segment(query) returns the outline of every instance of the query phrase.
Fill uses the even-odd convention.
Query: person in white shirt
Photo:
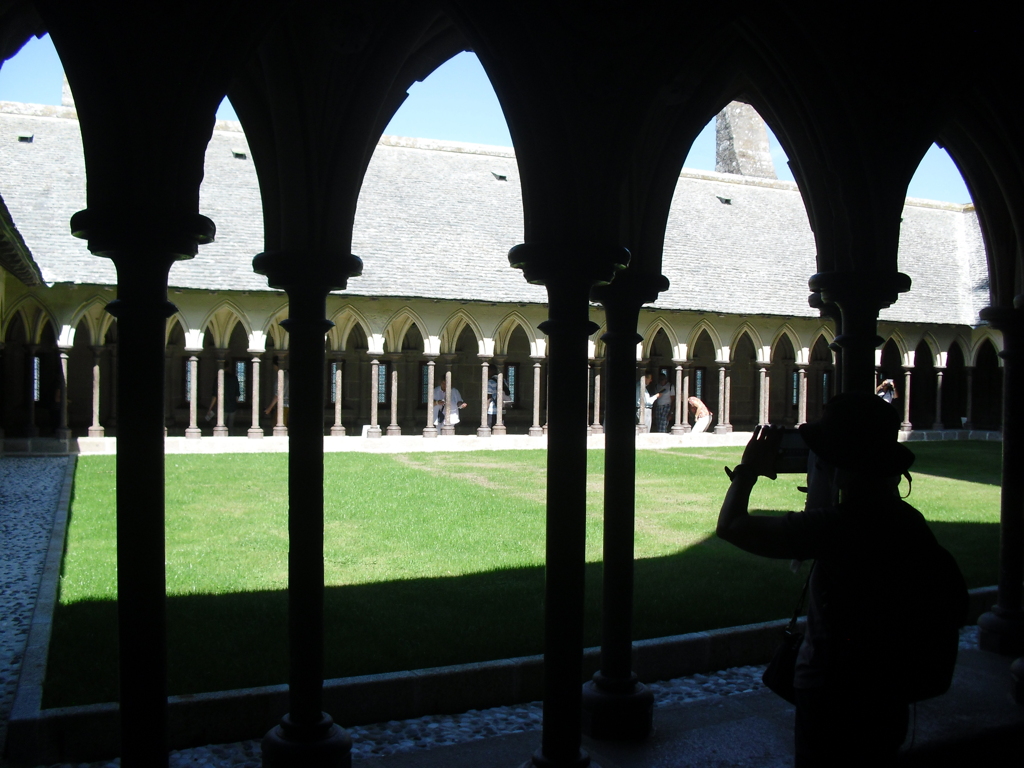
[[[439,386],[435,387],[433,394],[434,407],[433,412],[433,420],[436,427],[445,424],[445,410],[447,406],[446,381],[442,380]],[[457,388],[452,387],[451,394],[452,411],[448,418],[448,423],[454,425],[459,423],[458,411],[464,408],[468,405],[462,398],[461,394]]]

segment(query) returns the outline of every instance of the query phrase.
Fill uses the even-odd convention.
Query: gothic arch
[[[494,332],[494,354],[499,355],[507,354],[509,342],[517,326],[522,328],[530,344],[530,350],[531,356],[538,356],[537,332],[531,323],[519,312],[512,311],[500,320]]]
[[[251,336],[251,328],[246,313],[230,300],[224,299],[210,309],[199,326],[199,330],[204,332],[208,330],[212,333],[215,348],[228,348],[232,331],[236,322],[241,324],[247,336]]]
[[[890,341],[894,344],[898,351],[901,363],[900,364],[905,367],[913,364],[912,357],[914,349],[909,346],[907,340],[899,330],[893,330],[886,340],[886,343]],[[884,349],[884,343],[880,349]]]
[[[102,335],[113,318],[105,309],[109,301],[100,295],[96,294],[80,304],[73,314],[69,324],[73,328],[77,329],[83,321],[89,334],[91,344],[95,344],[95,339],[101,339]]]
[[[648,325],[642,334],[643,338],[642,347],[642,356],[645,360],[651,356],[651,350],[655,339],[659,331],[663,331],[672,349],[672,357],[678,356],[679,344],[677,335],[669,323],[661,316],[656,316]]]
[[[789,323],[783,323],[776,331],[772,339],[770,347],[770,356],[768,361],[761,361],[769,363],[774,360],[777,347],[783,338],[787,338],[797,357],[797,361],[800,362],[803,346],[800,342],[797,334]],[[816,341],[817,334],[811,338]],[[813,347],[813,340],[809,348]]]
[[[442,352],[452,352],[464,327],[468,326],[474,335],[482,353],[484,335],[478,323],[466,310],[459,308],[447,318],[443,324],[440,336],[440,345]]]
[[[759,334],[749,322],[743,321],[737,328],[731,341],[730,350],[730,358],[734,357],[734,351],[736,347],[741,341],[744,334],[748,337],[755,351],[755,359],[759,362],[763,362],[761,359],[763,352],[763,343]]]
[[[693,351],[699,339],[702,332],[706,332],[714,348],[715,352],[716,360],[722,360],[723,356],[723,347],[720,336],[712,325],[706,319],[701,319],[694,326],[689,333],[687,341],[687,358],[693,360]]]
[[[982,332],[969,352],[969,360],[968,365],[973,366],[977,365],[977,358],[980,351],[986,341],[990,342],[995,350],[999,363],[999,367],[1002,367],[1002,358],[998,356],[1003,352],[1002,338],[1001,334],[997,335],[993,333],[986,327]]]
[[[30,294],[25,294],[17,299],[8,307],[6,320],[3,331],[5,336],[12,319],[16,314],[20,316],[29,343],[34,344],[40,343],[41,336],[47,323],[50,323],[55,330],[60,328],[60,324],[50,310],[34,296]]]
[[[415,325],[420,331],[421,335],[425,338],[429,331],[428,327],[421,317],[413,310],[409,306],[405,306],[393,314],[386,322],[383,333],[384,340],[389,352],[396,352],[401,350],[404,337],[411,326]]]
[[[331,320],[334,324],[328,334],[329,348],[334,351],[345,351],[350,334],[354,326],[358,325],[368,340],[372,338],[372,331],[369,323],[361,312],[350,304],[346,304],[331,316]]]

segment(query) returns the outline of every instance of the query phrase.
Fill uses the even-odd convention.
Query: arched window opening
[[[791,426],[796,424],[798,416],[798,397],[794,401],[794,394],[800,394],[794,388],[795,377],[797,376],[795,351],[788,335],[783,335],[776,343],[769,368],[770,381],[769,386],[770,394],[769,417],[771,423]]]
[[[822,418],[824,406],[834,393],[836,385],[835,381],[833,355],[828,343],[823,336],[818,336],[812,348],[808,371],[807,392],[807,421],[816,421]]]
[[[936,412],[936,386],[937,378],[931,349],[925,341],[921,341],[916,348],[914,355],[914,366],[911,375],[910,421],[915,429],[930,429],[938,420]]]
[[[695,345],[692,357],[693,365],[693,395],[703,401],[714,414],[717,422],[720,409],[718,393],[718,368],[716,364],[716,354],[714,346],[710,337],[706,331],[702,331]]]
[[[999,366],[997,352],[991,341],[987,339],[982,342],[975,359],[972,393],[972,421],[975,429],[988,430],[1001,430],[1002,412],[1002,395],[1003,381],[1002,370]]]
[[[749,335],[744,333],[734,347],[732,356],[731,377],[730,421],[736,429],[743,431],[752,429],[759,421],[760,412],[759,403],[760,392],[759,377],[759,366],[756,359],[756,352]]]
[[[963,351],[960,343],[954,342],[950,347],[947,354],[945,371],[943,377],[942,410],[942,424],[947,429],[962,429],[966,426],[967,418],[967,372]]]

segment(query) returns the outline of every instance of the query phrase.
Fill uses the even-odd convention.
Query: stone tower
[[[750,105],[740,102],[732,101],[716,116],[716,172],[775,179],[777,178],[770,152],[766,126],[759,114]]]

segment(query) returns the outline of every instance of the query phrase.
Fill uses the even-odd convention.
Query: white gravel
[[[48,540],[49,532],[67,458],[0,457],[0,741],[2,745]],[[348,728],[353,741],[353,760],[422,750],[517,732],[541,730],[541,705],[536,702],[453,715],[439,715]],[[764,666],[746,666],[650,684],[657,708],[674,706],[690,701],[745,693],[761,689]],[[247,741],[232,744],[204,746],[170,753],[171,768],[261,768],[259,741]],[[103,762],[58,764],[51,768],[113,768],[120,765],[119,759]],[[977,648],[977,626],[963,629],[960,648]]]

